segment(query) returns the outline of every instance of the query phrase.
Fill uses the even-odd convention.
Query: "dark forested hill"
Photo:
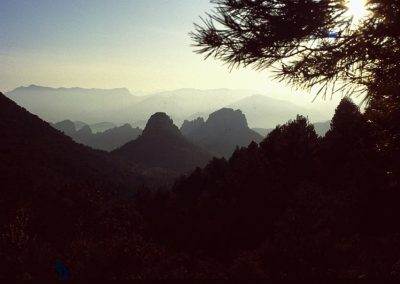
[[[145,128],[141,136],[135,140],[130,142],[111,153],[117,156],[133,161],[141,165],[151,168],[163,168],[181,172],[189,171],[199,166],[204,166],[211,157],[206,151],[196,146],[184,138],[178,128],[174,125],[172,120],[164,113],[156,113],[149,119]]]
[[[262,140],[262,136],[248,127],[247,121],[245,115],[239,110],[223,108],[211,114],[206,122],[201,118],[191,121],[185,121],[181,127],[181,131],[184,136],[194,143],[203,147],[214,155],[229,158],[234,151],[236,147],[240,147],[249,145],[253,141],[258,143]]]
[[[95,247],[105,240],[111,241],[114,237],[118,237],[119,215],[123,216],[124,228],[134,234],[134,230],[129,229],[136,221],[132,207],[124,213],[125,208],[130,202],[130,198],[142,183],[140,176],[129,170],[122,164],[115,162],[104,152],[96,151],[78,144],[34,115],[29,113],[0,93],[0,233],[0,278],[11,276],[19,278],[57,278],[53,268],[58,258],[79,273],[78,266],[85,265],[89,272],[90,261],[84,257],[83,250],[93,255]]]
[[[229,159],[213,159],[205,168],[195,170],[191,175],[181,178],[170,193],[166,192],[151,196],[143,194],[137,201],[145,220],[149,233],[160,243],[193,256],[207,256],[229,266],[227,273],[234,278],[291,278],[295,279],[310,278],[366,278],[398,276],[400,259],[400,229],[392,221],[400,219],[399,177],[391,171],[396,168],[382,160],[381,149],[377,149],[370,123],[351,101],[344,99],[338,107],[325,137],[319,137],[314,128],[303,116],[273,129],[260,144],[253,143],[235,151]]]
[[[31,182],[32,188],[36,187],[36,182],[41,185],[50,184],[55,180],[60,180],[60,184],[64,181],[69,181],[73,183],[81,182],[93,182],[97,180],[100,182],[111,181],[117,181],[123,177],[121,172],[113,161],[103,153],[77,144],[70,138],[58,131],[36,116],[29,113],[24,109],[4,96],[0,94],[0,106],[1,110],[0,114],[1,144],[1,164],[3,177],[9,176],[10,178],[19,176],[24,178],[14,180],[15,183],[27,183]],[[9,186],[14,186],[12,182],[9,184],[2,184]]]

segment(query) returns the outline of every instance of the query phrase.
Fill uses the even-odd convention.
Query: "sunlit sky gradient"
[[[204,61],[202,56],[193,53],[194,49],[188,33],[193,30],[193,23],[199,21],[199,17],[214,7],[208,0],[130,0],[2,0],[0,6],[0,90],[8,91],[18,86],[33,84],[56,87],[67,87],[104,88],[127,87],[133,92],[147,92],[185,88],[211,89],[216,88],[253,89],[261,93],[282,98],[291,98],[295,101],[311,102],[313,94],[301,93],[272,80],[268,72],[257,72],[250,69],[241,69],[230,72],[228,67],[217,61],[211,59]]]

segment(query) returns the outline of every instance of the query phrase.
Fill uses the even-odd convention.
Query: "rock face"
[[[247,146],[253,141],[258,143],[262,140],[262,136],[248,127],[247,121],[245,115],[239,110],[224,108],[211,114],[206,122],[199,118],[199,119],[190,122],[186,120],[183,124],[181,130],[185,137],[194,143],[203,147],[214,155],[229,158],[237,146]]]
[[[148,121],[145,128],[143,132],[143,135],[148,137],[151,136],[159,136],[163,135],[172,136],[181,136],[181,134],[178,128],[173,124],[173,120],[167,115],[165,113],[159,112],[154,114],[153,114]]]
[[[198,118],[191,121],[185,120],[181,127],[181,133],[185,136],[189,136],[193,133],[197,131],[200,127],[202,127],[205,123],[204,119],[202,117],[198,117]]]
[[[130,142],[111,153],[115,155],[149,168],[162,168],[172,170],[179,172],[184,172],[192,170],[198,166],[203,166],[210,160],[210,155],[204,150],[194,145],[184,138],[180,131],[173,123],[172,119],[164,113],[156,113],[150,117],[144,130],[141,136],[135,140]]]

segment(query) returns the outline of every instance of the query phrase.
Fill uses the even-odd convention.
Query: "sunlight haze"
[[[8,0],[2,2],[0,13],[0,59],[2,66],[0,73],[0,86],[3,91],[9,91],[19,86],[26,86],[33,84],[54,87],[108,88],[127,87],[133,93],[151,92],[184,88],[213,89],[217,88],[250,89],[256,92],[293,100],[299,103],[310,104],[314,95],[293,90],[284,83],[274,82],[269,72],[257,72],[249,68],[229,70],[227,66],[215,60],[204,60],[202,56],[194,53],[193,43],[188,34],[193,28],[193,23],[199,21],[199,17],[210,11],[214,6],[207,0],[168,0],[148,1],[142,0],[122,1],[80,1],[42,0],[38,1]],[[334,102],[323,102],[318,102],[329,109],[331,113],[338,100]]]

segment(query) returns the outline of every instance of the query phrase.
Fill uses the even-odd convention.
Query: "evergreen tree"
[[[217,58],[233,66],[240,65],[251,65],[258,69],[264,69],[274,66],[277,71],[277,77],[293,84],[307,89],[322,84],[321,90],[325,94],[332,89],[339,91],[346,89],[350,92],[354,90],[366,91],[370,98],[389,95],[400,86],[400,31],[398,27],[400,23],[400,0],[374,0],[366,1],[368,13],[359,23],[354,23],[352,15],[348,11],[347,1],[333,0],[212,0],[216,7],[213,13],[207,15],[202,24],[196,25],[196,29],[192,36],[200,53]]]

